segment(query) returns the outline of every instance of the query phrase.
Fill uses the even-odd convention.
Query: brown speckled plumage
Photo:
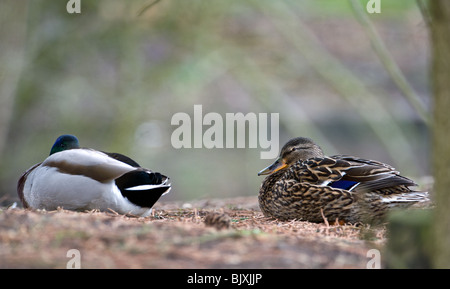
[[[361,159],[356,157],[339,155],[329,157],[325,156],[320,148],[309,139],[305,138],[295,138],[287,143],[282,149],[279,158],[270,166],[258,174],[269,174],[262,183],[258,198],[261,209],[265,216],[269,216],[282,220],[296,219],[314,222],[324,222],[324,217],[331,221],[337,220],[351,223],[380,221],[390,208],[396,208],[407,207],[417,202],[428,201],[428,193],[413,191],[408,187],[416,185],[413,181],[400,175],[393,167],[377,161]]]

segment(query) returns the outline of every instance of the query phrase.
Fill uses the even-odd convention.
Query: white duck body
[[[25,207],[37,209],[55,210],[59,207],[70,210],[83,211],[97,209],[103,211],[113,210],[118,213],[145,217],[151,214],[151,207],[161,195],[167,193],[170,189],[167,177],[159,184],[141,184],[124,188],[119,188],[116,180],[126,174],[132,176],[136,173],[141,173],[155,174],[149,170],[132,166],[124,162],[117,160],[102,152],[89,149],[69,149],[52,154],[43,162],[29,169],[19,181],[18,190],[20,196]],[[127,194],[153,194],[154,202],[146,206],[142,206],[131,202],[120,190],[125,190]]]

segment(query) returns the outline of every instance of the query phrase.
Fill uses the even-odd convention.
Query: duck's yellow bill
[[[262,175],[266,175],[271,174],[282,169],[286,167],[287,165],[281,157],[274,162],[274,163],[262,170],[258,173],[258,176]]]

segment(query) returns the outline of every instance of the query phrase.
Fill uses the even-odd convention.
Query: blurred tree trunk
[[[433,55],[432,66],[432,74],[434,102],[433,147],[433,165],[435,181],[435,202],[437,206],[435,214],[434,228],[435,236],[435,242],[434,267],[439,268],[450,268],[450,173],[450,67],[450,1],[446,0],[433,0],[429,2],[429,9],[432,20],[431,25],[432,55]]]
[[[0,2],[0,45],[1,49],[0,60],[0,162],[3,155],[7,140],[11,120],[13,116],[14,98],[19,80],[24,58],[24,47],[26,36],[26,22],[28,2],[24,1],[7,0]]]

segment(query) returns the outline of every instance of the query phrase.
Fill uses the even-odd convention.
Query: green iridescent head
[[[57,138],[51,149],[50,154],[51,155],[55,153],[70,149],[79,148],[79,142],[77,138],[75,136],[71,135],[61,135],[61,136]]]

